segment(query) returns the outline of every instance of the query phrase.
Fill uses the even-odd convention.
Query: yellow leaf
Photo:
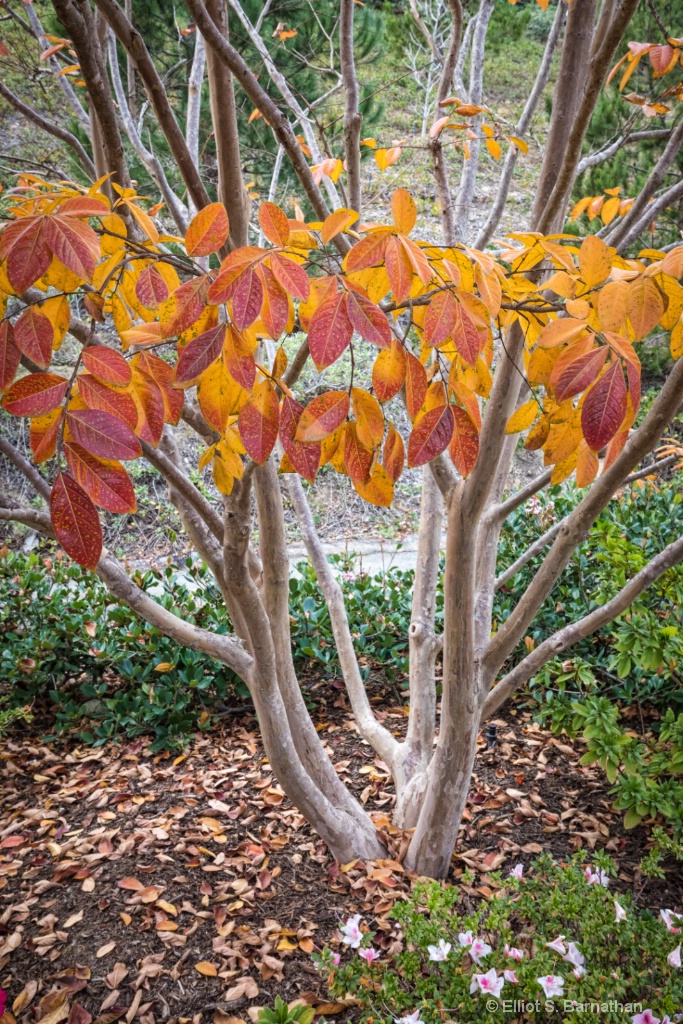
[[[528,152],[528,143],[524,140],[518,137],[514,136],[509,136],[509,141],[513,143],[522,153],[527,154]]]
[[[163,662],[155,665],[154,671],[160,673],[165,673],[171,671],[174,667],[173,663],[167,662]]]
[[[486,138],[486,147],[489,153],[495,160],[499,160],[502,154],[501,146],[496,140],[491,138]]]
[[[683,355],[683,321],[680,321],[673,329],[671,334],[670,343],[671,357],[676,360]]]
[[[217,977],[218,973],[217,970],[212,963],[206,961],[202,961],[195,964],[195,968],[201,975],[209,977]]]
[[[539,410],[538,403],[534,400],[530,400],[522,405],[510,418],[506,426],[506,434],[513,434],[522,432],[530,427],[537,417]]]
[[[605,225],[609,224],[618,215],[621,203],[620,199],[617,197],[610,197],[604,204],[601,210],[601,219]]]
[[[579,251],[579,265],[582,277],[588,288],[592,288],[606,280],[609,276],[612,268],[612,256],[606,243],[595,235],[589,235],[584,240]]]

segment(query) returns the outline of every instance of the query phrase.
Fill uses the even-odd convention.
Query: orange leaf
[[[584,240],[579,250],[579,268],[583,279],[588,288],[592,288],[600,284],[608,278],[612,269],[612,256],[606,243],[595,235],[589,235]]]
[[[352,338],[353,330],[347,311],[347,295],[343,292],[330,294],[314,312],[310,320],[308,338],[310,352],[317,369],[322,370],[336,361],[348,346]]]
[[[388,401],[398,393],[405,382],[407,365],[406,352],[396,338],[392,338],[390,349],[385,349],[379,353],[373,366],[372,375],[373,388],[376,396],[380,402],[384,403]]]
[[[392,424],[390,424],[383,452],[383,465],[390,480],[394,483],[399,479],[403,471],[405,459],[405,452],[403,440],[400,434]]]
[[[59,406],[65,396],[69,381],[58,375],[47,373],[34,373],[23,377],[12,384],[2,399],[2,406],[9,414],[17,416],[39,416],[44,415]]]
[[[392,196],[391,203],[392,214],[395,226],[398,232],[404,235],[409,235],[415,225],[417,217],[417,210],[416,205],[411,195],[404,189],[400,188],[395,190]]]
[[[454,423],[453,434],[450,442],[449,453],[456,468],[464,479],[468,476],[476,463],[479,452],[479,432],[467,412],[456,405],[452,410]]]
[[[352,392],[352,401],[358,438],[362,444],[371,449],[377,448],[381,444],[384,434],[384,417],[380,406],[376,399],[367,391],[353,387]]]
[[[197,257],[209,255],[218,251],[226,243],[229,232],[229,221],[227,211],[222,203],[216,202],[209,205],[198,211],[188,227],[185,239],[185,247],[188,255]]]
[[[279,426],[279,406],[276,393],[269,381],[263,381],[256,385],[250,399],[240,410],[238,422],[240,437],[248,454],[260,465],[266,462],[276,443]]]
[[[344,421],[348,415],[350,407],[350,399],[348,393],[344,391],[329,391],[315,398],[304,410],[299,421],[295,439],[300,442],[307,442],[320,441],[332,434]]]
[[[272,202],[263,202],[259,208],[258,215],[259,224],[266,238],[274,245],[283,247],[288,245],[290,234],[290,227],[288,218],[282,209]]]
[[[352,209],[341,208],[336,210],[327,217],[323,223],[321,231],[321,237],[324,244],[326,244],[339,233],[345,230],[358,220],[358,213]]]

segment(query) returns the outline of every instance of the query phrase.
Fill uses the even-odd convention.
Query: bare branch
[[[577,178],[587,170],[610,159],[626,145],[643,141],[653,141],[668,138],[671,134],[671,128],[656,129],[627,133],[620,136],[614,141],[597,151],[582,158],[577,167],[576,174]]]
[[[683,182],[679,181],[662,193],[649,204],[638,221],[631,226],[627,233],[621,236],[620,240],[617,244],[617,249],[621,252],[634,242],[642,234],[647,231],[651,223],[669,206],[683,198]],[[611,236],[608,241],[612,244]]]
[[[355,0],[341,0],[341,8],[339,29],[340,35],[340,58],[345,95],[344,131],[346,165],[349,205],[361,215],[361,164],[360,141],[362,117],[359,111],[359,90],[355,67],[354,46],[354,10]]]
[[[186,121],[185,135],[189,153],[195,165],[199,167],[199,134],[201,110],[202,86],[206,63],[206,54],[204,37],[196,30],[195,35],[195,48],[188,83]],[[192,214],[197,212],[192,203],[191,210]]]
[[[167,481],[175,487],[182,496],[195,510],[217,539],[223,544],[223,526],[220,515],[211,506],[198,489],[182,471],[163,453],[145,441],[141,441],[143,453],[148,462],[156,468]]]
[[[90,121],[89,116],[77,96],[71,83],[66,75],[56,75],[61,70],[57,58],[53,56],[48,59],[49,65],[55,74],[56,80],[69,105],[83,128],[89,133],[90,127]],[[51,45],[45,34],[34,4],[30,4],[24,7],[30,21],[33,33],[43,51]],[[7,9],[11,11],[8,5]]]
[[[566,7],[563,0],[559,0],[540,66],[533,86],[514,132],[515,137],[522,137],[526,134],[550,76],[554,55],[561,36],[566,16]],[[507,152],[493,206],[486,221],[474,243],[475,248],[482,249],[488,244],[499,223],[506,205],[519,153],[517,146],[511,144]]]
[[[550,481],[552,474],[552,468],[544,471],[516,492],[503,502],[490,509],[488,513],[488,518],[503,520],[513,511],[536,493],[545,488]]]
[[[683,559],[683,538],[679,538],[657,555],[610,600],[581,619],[563,628],[544,641],[499,681],[490,692],[485,702],[482,717],[488,717],[496,712],[508,697],[520,686],[529,679],[549,661],[580,640],[615,619],[626,610],[641,593],[667,571]]]
[[[42,476],[36,468],[6,439],[0,436],[0,452],[23,474],[34,489],[46,502],[49,502],[50,494],[50,488],[49,484]]]
[[[89,155],[79,140],[70,132],[54,122],[44,117],[37,111],[17,97],[4,83],[0,80],[0,95],[30,121],[49,134],[66,144],[75,154],[83,171],[91,181],[96,181],[96,174],[95,167]]]
[[[123,8],[114,0],[97,0],[97,5],[126,51],[131,57],[144,85],[158,121],[194,204],[199,209],[208,204],[210,200],[197,169],[193,162],[185,141],[167,97],[166,90],[142,37],[126,16]],[[61,5],[75,0],[54,0]]]

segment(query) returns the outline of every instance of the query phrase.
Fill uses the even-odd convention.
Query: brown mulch
[[[6,742],[0,756],[0,983],[19,1023],[89,1024],[91,1018],[137,1020],[144,1024],[189,1020],[233,1024],[250,1020],[279,993],[287,1002],[300,998],[338,1020],[347,1020],[352,1012],[341,1004],[329,1005],[323,983],[309,959],[312,951],[339,941],[338,923],[359,912],[378,934],[375,944],[388,949],[393,939],[387,913],[413,881],[397,859],[339,866],[283,794],[264,757],[253,717],[246,714],[195,737],[183,754],[150,754],[145,741],[90,749],[74,742],[43,744],[36,725]],[[624,832],[620,813],[613,811],[602,771],[577,764],[582,751],[539,729],[526,712],[513,708],[498,720],[498,742],[487,752],[483,739],[453,866],[454,882],[468,866],[476,871],[472,896],[491,894],[487,872],[529,862],[544,849],[563,860],[576,849],[607,849],[621,869],[615,888],[634,890],[642,906],[680,908],[683,898],[680,865],[670,865],[664,881],[643,883],[637,867],[648,846],[644,827]],[[406,842],[390,822],[393,791],[386,769],[357,734],[342,694],[323,683],[316,690],[316,721],[340,777],[357,792],[387,837],[395,859]],[[399,734],[405,725],[405,708],[388,706],[377,697],[384,723]]]

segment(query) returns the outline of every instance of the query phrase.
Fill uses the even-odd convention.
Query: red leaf
[[[237,279],[232,296],[232,304],[231,309],[233,322],[238,331],[244,330],[258,318],[263,300],[263,286],[257,273],[250,267]]]
[[[452,335],[456,324],[457,310],[457,303],[453,296],[447,291],[441,291],[433,298],[427,307],[424,320],[424,338],[427,343],[435,347],[442,344]]]
[[[309,482],[313,483],[319,466],[321,455],[321,447],[319,442],[298,442],[295,437],[300,419],[304,409],[299,403],[285,395],[281,405],[279,435],[284,450],[296,472]]]
[[[353,329],[347,313],[347,295],[343,293],[336,293],[325,299],[312,315],[309,326],[308,340],[310,352],[317,369],[322,370],[336,361],[349,345],[353,333]]]
[[[452,460],[461,477],[466,478],[474,468],[479,454],[479,433],[475,425],[466,411],[460,407],[454,406],[452,410],[454,418],[454,428],[452,438],[450,442],[449,451]]]
[[[581,413],[581,424],[584,437],[589,447],[594,451],[599,451],[608,444],[618,431],[624,419],[627,409],[627,391],[622,370],[619,362],[614,362],[605,373],[590,389],[585,396]]]
[[[554,384],[557,401],[562,402],[584,391],[598,376],[607,356],[609,350],[607,346],[602,346],[588,352],[581,356],[564,368],[555,383],[551,373],[550,384]]]
[[[112,414],[132,428],[136,427],[138,415],[135,403],[130,394],[123,391],[116,391],[88,373],[79,375],[78,380],[78,389],[81,396],[88,407],[92,409],[98,409]]]
[[[226,242],[229,232],[229,221],[227,211],[222,203],[218,202],[208,205],[199,211],[191,222],[187,230],[185,241],[186,252],[191,256],[206,256],[218,251]]]
[[[97,511],[90,497],[70,474],[62,472],[56,478],[50,497],[50,512],[52,525],[59,542],[67,554],[80,565],[92,570],[96,569],[102,550],[102,529]]]
[[[264,288],[264,296],[260,314],[264,327],[272,339],[277,339],[286,327],[289,317],[289,304],[287,293],[278,283],[270,268],[262,264],[258,269]]]
[[[67,199],[59,205],[58,212],[62,215],[67,215],[71,217],[81,218],[100,217],[109,213],[110,209],[109,205],[105,200],[91,196],[74,196]]]
[[[641,394],[641,385],[640,366],[633,363],[629,360],[626,364],[628,387],[631,398],[634,414],[638,412],[640,406]]]
[[[98,237],[91,227],[74,218],[52,215],[45,220],[45,235],[48,246],[61,263],[82,279],[90,281],[100,252]]]
[[[403,471],[405,459],[405,452],[403,440],[400,434],[393,425],[390,425],[383,451],[383,462],[385,470],[392,482],[396,483]]]
[[[246,390],[251,391],[254,386],[256,374],[256,364],[250,347],[246,340],[230,325],[226,333],[224,346],[225,364],[230,375],[237,384]]]
[[[279,406],[277,396],[269,381],[264,381],[256,386],[250,400],[240,410],[238,421],[239,434],[248,454],[259,464],[264,464],[270,455],[276,443],[279,426]]]
[[[259,224],[266,238],[274,245],[283,247],[288,244],[290,233],[289,221],[285,213],[275,204],[271,202],[263,202],[259,208],[258,217]]]
[[[0,236],[2,247],[2,254],[6,256],[7,262],[6,270],[9,281],[16,293],[21,295],[48,270],[52,257],[46,239],[44,228],[45,217],[21,217],[7,225]]]
[[[213,304],[218,304],[229,300],[232,296],[239,278],[251,264],[258,262],[268,251],[255,246],[244,246],[230,253],[222,263],[219,274],[209,287],[208,292],[208,301]]]
[[[320,441],[332,434],[347,418],[350,407],[350,398],[348,393],[344,391],[329,391],[315,398],[304,410],[298,423],[295,439],[300,442],[311,442]]]
[[[473,320],[461,304],[457,302],[455,312],[455,323],[453,331],[453,335],[456,347],[463,360],[471,366],[475,366],[479,355],[483,347],[482,341]]]
[[[221,354],[226,331],[226,324],[219,324],[218,326],[203,333],[188,342],[181,352],[175,368],[175,384],[189,384],[196,381],[201,375]]]
[[[352,291],[347,296],[347,312],[353,328],[364,339],[382,348],[388,348],[391,344],[393,335],[385,313],[374,303],[369,298]]]
[[[27,375],[14,383],[8,390],[2,400],[2,406],[9,413],[16,416],[38,416],[43,415],[60,405],[66,393],[69,381],[58,375],[47,373],[36,373]]]
[[[161,334],[165,339],[182,333],[194,324],[205,309],[207,294],[207,282],[205,277],[195,277],[179,286],[166,301],[162,313],[167,310],[167,315],[161,317]]]
[[[130,365],[120,353],[115,350],[105,346],[91,345],[82,350],[81,357],[83,363],[87,370],[102,383],[121,387],[125,387],[130,383],[132,376]]]
[[[425,369],[418,359],[406,350],[406,402],[407,410],[411,420],[415,418],[424,404],[428,383]]]
[[[109,413],[99,410],[86,409],[67,412],[67,423],[76,442],[92,454],[104,459],[125,460],[134,460],[142,454],[140,442],[128,425]]]
[[[54,330],[51,322],[48,317],[35,306],[30,306],[23,312],[14,325],[14,340],[20,351],[30,360],[42,369],[46,369],[50,364],[52,356],[52,348],[54,337]]]
[[[71,472],[76,480],[97,506],[114,513],[134,513],[137,507],[133,486],[125,469],[119,461],[99,459],[77,443],[69,441],[64,446],[67,463]]]
[[[373,453],[371,449],[362,444],[358,437],[356,423],[350,421],[346,427],[344,438],[344,465],[351,481],[356,485],[361,485],[367,483],[370,477],[373,459]]]
[[[273,252],[270,258],[270,267],[275,278],[288,294],[302,301],[307,301],[310,294],[310,282],[304,268],[290,259]]]
[[[133,364],[141,370],[156,383],[160,390],[162,398],[165,422],[172,424],[178,424],[184,403],[184,395],[182,391],[174,388],[174,372],[172,367],[162,359],[150,352],[144,351],[133,357]]]
[[[444,405],[431,409],[422,416],[410,434],[408,445],[408,465],[412,468],[428,463],[444,450],[448,445],[453,434],[454,426],[454,415],[451,405]]]
[[[14,340],[13,326],[9,320],[4,320],[0,326],[0,391],[6,390],[13,381],[20,364],[21,353]]]
[[[156,309],[160,304],[168,298],[169,292],[166,282],[157,268],[152,264],[143,269],[135,284],[135,292],[138,299],[145,308],[152,310]]]

